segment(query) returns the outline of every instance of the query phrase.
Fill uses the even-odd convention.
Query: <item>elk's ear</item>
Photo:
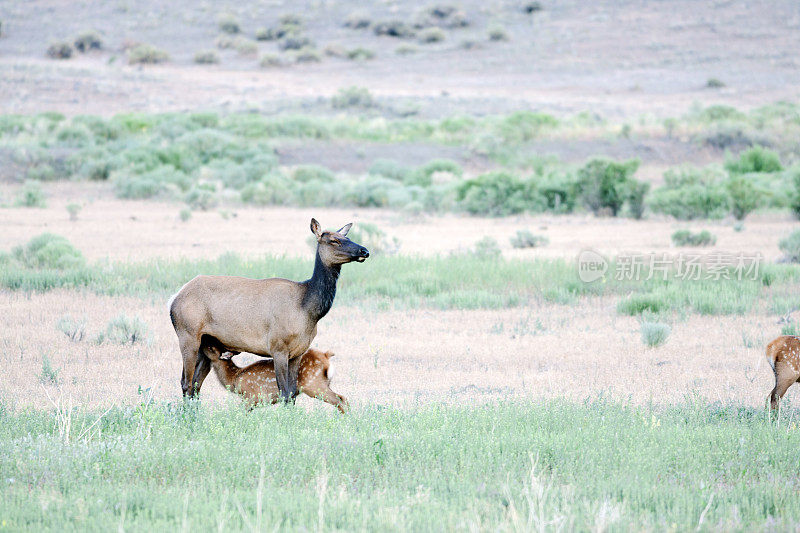
[[[323,354],[328,358],[334,357],[335,353],[330,351],[327,351]]]
[[[312,218],[310,223],[310,227],[311,231],[318,239],[320,238],[322,233],[319,222],[314,218]]]
[[[344,226],[338,230],[338,233],[344,236],[346,236],[353,224],[354,223],[349,223]]]

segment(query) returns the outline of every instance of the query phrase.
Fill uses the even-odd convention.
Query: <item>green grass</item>
[[[344,265],[339,282],[336,301],[338,305],[370,306],[377,309],[422,307],[444,309],[502,308],[534,304],[541,301],[575,305],[583,297],[618,295],[617,312],[626,315],[655,314],[692,312],[709,315],[748,313],[763,300],[768,302],[769,311],[779,308],[800,277],[800,265],[767,265],[758,280],[682,280],[676,277],[638,281],[620,281],[612,277],[589,284],[580,281],[574,264],[565,260],[539,259],[531,261],[465,253],[460,255],[426,257],[404,256],[376,256],[361,264]],[[165,299],[198,274],[233,275],[255,278],[281,277],[300,281],[311,277],[312,253],[310,249],[307,257],[271,256],[250,259],[227,253],[214,260],[160,259],[141,262],[101,262],[78,268],[54,269],[35,269],[12,260],[0,267],[0,287],[27,292],[42,292],[58,288],[85,290],[104,295],[128,295],[146,298]]]
[[[108,412],[12,410],[0,407],[0,527],[16,530],[112,529],[273,530],[534,530],[537,523],[551,523],[546,529],[589,530],[605,517],[612,530],[694,530],[702,520],[701,530],[795,529],[800,521],[800,496],[795,489],[800,432],[794,423],[768,421],[763,410],[737,406],[703,405],[693,402],[671,407],[637,407],[601,401],[579,404],[562,401],[518,402],[475,406],[432,405],[402,409],[370,405],[342,417],[329,410],[266,408],[248,413],[237,406],[218,408],[154,404],[114,408]]]

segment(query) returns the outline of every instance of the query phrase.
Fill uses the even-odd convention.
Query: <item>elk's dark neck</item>
[[[330,309],[335,298],[337,281],[340,273],[341,266],[337,265],[329,266],[324,264],[317,249],[314,271],[311,278],[305,282],[306,286],[306,292],[303,299],[302,304],[313,320],[317,321],[326,315]]]

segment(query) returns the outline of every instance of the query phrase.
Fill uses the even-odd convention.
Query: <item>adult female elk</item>
[[[265,403],[278,403],[279,393],[276,383],[273,361],[268,359],[253,363],[244,367],[239,367],[232,361],[222,357],[223,348],[213,341],[205,344],[203,353],[208,359],[221,384],[231,391],[241,395],[253,407]],[[324,352],[310,348],[302,357],[298,373],[298,385],[301,392],[313,398],[319,399],[335,406],[341,413],[345,413],[348,406],[347,399],[330,389],[330,379],[329,374],[330,360],[335,354],[331,352]]]
[[[800,380],[800,337],[787,335],[778,337],[768,344],[766,350],[766,356],[775,376],[775,385],[769,396],[771,410],[777,409],[779,401],[791,385]]]
[[[229,352],[247,352],[273,358],[279,392],[285,402],[297,396],[297,377],[301,358],[316,335],[318,321],[327,314],[333,303],[341,265],[353,261],[363,262],[370,255],[366,248],[349,240],[346,236],[353,223],[346,225],[336,232],[323,232],[316,219],[312,219],[310,227],[317,240],[316,258],[312,277],[302,283],[279,278],[256,279],[228,276],[197,276],[186,284],[173,298],[170,304],[170,316],[179,341],[183,362],[181,382],[184,396],[193,397],[199,390],[210,369],[208,358],[201,352],[201,342],[204,336],[213,337]]]

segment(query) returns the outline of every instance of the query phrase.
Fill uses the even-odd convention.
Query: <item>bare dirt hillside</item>
[[[416,98],[415,111],[424,116],[466,111],[490,114],[524,106],[559,113],[589,110],[613,116],[647,113],[674,115],[695,101],[733,103],[747,106],[783,98],[796,98],[800,90],[800,4],[792,0],[642,1],[543,1],[541,11],[525,14],[522,1],[457,2],[469,25],[445,29],[443,41],[425,44],[418,37],[402,38],[376,35],[372,29],[348,29],[343,23],[356,11],[373,24],[395,20],[412,24],[429,2],[298,1],[294,2],[169,2],[139,1],[75,2],[40,0],[27,2],[6,2],[1,6],[0,69],[0,112],[37,112],[48,108],[68,113],[97,113],[105,115],[128,110],[171,110],[204,108],[315,109],[317,99],[348,85],[366,86],[377,95],[394,101],[402,113],[404,98]],[[257,42],[258,51],[220,50],[220,65],[195,66],[192,59],[197,52],[215,48],[219,13],[233,13],[241,22],[241,36],[252,40],[258,27],[274,27],[282,14],[301,15],[304,33],[323,55],[320,63],[260,69],[258,56],[278,52],[275,42]],[[71,38],[87,28],[99,31],[105,48],[65,60],[46,59],[45,52],[50,42]],[[168,64],[143,68],[128,66],[123,47],[137,42],[156,45],[172,57]],[[375,59],[359,61],[327,56],[321,52],[328,46],[371,50]],[[507,40],[489,41],[489,30],[500,28]],[[711,90],[705,86],[711,77],[722,81],[726,87]],[[397,48],[412,48],[417,52],[399,56]]]

